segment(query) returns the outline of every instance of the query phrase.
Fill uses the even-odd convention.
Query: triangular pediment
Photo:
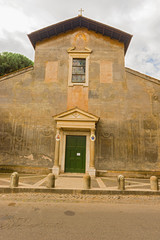
[[[74,109],[69,110],[65,112],[59,114],[55,116],[53,116],[55,121],[89,121],[98,122],[99,119],[100,118],[94,115],[84,111],[78,108],[74,108]]]
[[[76,47],[72,47],[67,50],[69,54],[70,53],[79,53],[77,54],[82,53],[90,53],[93,51],[91,49],[86,47],[82,50],[77,50]]]

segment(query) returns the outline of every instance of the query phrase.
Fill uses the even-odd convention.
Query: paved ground
[[[151,240],[149,239],[160,240],[160,235],[159,225],[160,219],[160,204],[156,204],[152,201],[152,205],[145,202],[130,204],[124,204],[112,201],[112,202],[99,203],[91,202],[93,203],[81,202],[77,203],[57,202],[52,202],[45,198],[42,202],[38,201],[44,194],[36,195],[37,202],[31,201],[25,201],[27,195],[23,195],[23,201],[12,201],[8,200],[4,201],[0,198],[0,240],[14,240],[12,239],[21,240],[33,240],[37,239],[42,240],[51,240],[49,239],[59,240],[63,239],[68,240],[98,240],[96,239],[104,240],[108,239],[113,240],[119,240],[123,239],[128,240]],[[9,194],[13,197],[14,194]]]
[[[76,191],[71,194],[63,193],[37,193],[33,192],[23,193],[0,194],[0,239],[10,240],[14,239],[19,240],[37,239],[42,240],[51,240],[49,239],[59,240],[63,239],[68,240],[76,239],[91,240],[104,239],[119,240],[123,239],[128,240],[146,240],[150,239],[159,240],[160,236],[159,224],[160,220],[160,195],[133,195],[87,194],[81,194],[80,191]],[[83,189],[83,175],[69,175],[65,174],[56,179],[56,189]],[[34,175],[20,174],[19,188],[46,188],[46,175]],[[117,190],[117,178],[101,177],[92,179],[92,189],[109,190]],[[150,189],[149,179],[126,179],[126,190],[145,190]],[[0,187],[9,187],[10,179],[10,174],[0,174]]]
[[[79,174],[80,175],[68,174],[63,174],[65,175],[60,175],[56,180],[56,187],[54,188],[61,189],[83,189],[83,175]],[[45,188],[46,186],[46,175],[34,175],[20,174],[19,185],[19,187],[36,188]],[[109,190],[117,190],[117,178],[115,177],[98,177],[94,179],[92,179],[91,184],[92,189]],[[150,190],[150,184],[149,179],[126,179],[125,182],[126,190]],[[9,187],[10,179],[10,175],[12,174],[0,174],[0,187]]]

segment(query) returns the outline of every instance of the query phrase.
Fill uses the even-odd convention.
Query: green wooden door
[[[65,172],[66,172],[85,173],[85,169],[86,147],[86,137],[84,136],[66,136],[66,146],[65,163]]]

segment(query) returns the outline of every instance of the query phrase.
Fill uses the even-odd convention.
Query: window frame
[[[74,85],[81,86],[88,86],[89,80],[89,62],[91,50],[88,50],[88,49],[84,51],[72,51],[74,52],[70,51],[72,50],[68,51],[69,55],[69,67],[68,82],[68,86],[76,86]],[[86,62],[85,69],[85,82],[77,83],[72,82],[72,70],[73,60],[74,58],[79,59],[83,59],[87,60],[84,62]]]

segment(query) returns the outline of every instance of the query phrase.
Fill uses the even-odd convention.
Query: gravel
[[[11,194],[0,194],[0,201],[10,201],[14,202],[18,201],[27,202],[93,202],[114,203],[124,203],[124,204],[128,203],[135,204],[133,203],[146,204],[160,204],[160,196],[147,196],[127,195],[100,195],[80,194],[69,194],[39,193],[13,193]]]

